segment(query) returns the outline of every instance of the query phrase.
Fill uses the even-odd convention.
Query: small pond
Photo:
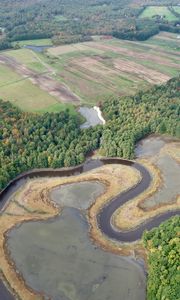
[[[98,113],[94,108],[82,107],[80,107],[78,111],[79,111],[79,112],[86,120],[86,122],[81,125],[81,129],[83,129],[88,128],[92,126],[92,127],[97,125],[100,124],[102,125],[103,123],[101,119],[99,118]]]
[[[46,45],[42,46],[30,45],[25,45],[24,48],[32,50],[36,52],[40,53],[47,49],[51,47],[52,46]]]

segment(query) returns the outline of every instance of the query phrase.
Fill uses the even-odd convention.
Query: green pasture
[[[40,54],[33,51],[29,49],[25,49],[25,48],[23,49],[13,50],[6,52],[6,55],[14,58],[20,63],[24,64],[25,65],[29,68],[37,72],[38,73],[46,72],[47,70],[48,69],[44,66],[43,62],[40,57]]]
[[[0,98],[6,101],[9,101],[16,105],[24,111],[35,112],[42,112],[40,113],[49,112],[59,112],[68,108],[74,115],[75,111],[73,105],[59,103],[55,98],[39,88],[38,86],[33,84],[30,80],[22,77],[12,70],[6,66],[0,64]]]
[[[178,19],[168,8],[169,7],[163,6],[147,6],[144,10],[140,15],[140,18],[152,18],[157,15],[160,16],[164,16],[166,20],[170,21],[174,21]]]
[[[13,46],[17,45],[17,44],[21,47],[28,45],[35,46],[52,46],[52,42],[51,39],[35,39],[33,40],[27,40],[17,41],[13,42]]]

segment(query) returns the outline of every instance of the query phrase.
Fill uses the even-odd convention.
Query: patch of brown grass
[[[180,163],[180,143],[178,142],[176,143],[175,141],[174,143],[170,143],[165,145],[165,146],[162,150],[162,151],[160,152],[165,153],[169,155],[173,158],[179,163]]]

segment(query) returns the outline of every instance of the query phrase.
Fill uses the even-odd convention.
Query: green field
[[[151,84],[163,82],[168,78],[179,75],[179,66],[180,60],[179,56],[176,52],[178,48],[179,42],[176,34],[171,34],[166,38],[163,33],[146,42],[134,42],[115,39],[107,40],[101,40],[79,44],[63,46],[49,49],[48,56],[44,55],[44,59],[56,70],[56,78],[61,81],[67,84],[74,92],[80,96],[83,102],[93,104],[113,95],[133,94],[137,89],[146,87]]]
[[[99,39],[95,41],[70,45],[61,46],[53,48],[49,48],[45,53],[37,53],[28,49],[23,49],[0,52],[4,55],[16,60],[20,64],[22,64],[39,76],[46,74],[56,82],[63,85],[80,98],[80,104],[93,105],[112,96],[127,95],[133,94],[139,89],[147,88],[151,85],[165,82],[172,77],[177,76],[179,72],[180,57],[178,52],[179,50],[179,41],[176,34],[166,33],[161,33],[145,42],[137,42],[114,39],[107,40],[103,39]],[[59,111],[68,107],[74,113],[73,105],[69,104],[59,103],[56,98],[32,83],[29,79],[25,79],[23,74],[20,75],[10,68],[0,64],[0,73],[4,75],[0,77],[0,97],[12,101],[25,110],[41,112],[50,111]]]
[[[51,46],[52,44],[52,43],[51,39],[36,39],[34,40],[27,40],[17,41],[13,42],[13,45],[14,47],[17,43],[20,47],[26,46],[24,45],[40,46]]]
[[[8,67],[0,64],[0,98],[6,101],[9,101],[16,105],[20,108],[25,111],[40,112],[40,113],[49,112],[58,112],[69,108],[73,115],[75,113],[75,109],[71,104],[67,104],[59,103],[55,98],[39,88],[38,86],[33,84],[27,79],[23,78],[15,72]]]
[[[46,70],[46,68],[38,57],[36,53],[29,49],[22,48],[24,49],[13,50],[6,52],[8,56],[10,56],[14,58],[18,61],[25,65],[29,68],[39,73],[45,72]]]
[[[163,6],[147,6],[141,14],[140,13],[140,18],[153,18],[153,17],[158,15],[159,16],[164,16],[166,20],[170,21],[174,21],[179,19],[167,8],[169,7]]]

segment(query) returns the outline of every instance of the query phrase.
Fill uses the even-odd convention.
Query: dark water
[[[41,46],[30,45],[26,45],[23,47],[34,51],[40,53],[47,49],[51,47],[52,46],[47,45]]]
[[[135,168],[141,173],[142,179],[138,185],[127,191],[122,193],[114,198],[111,202],[104,206],[97,217],[98,223],[100,228],[102,232],[110,238],[122,242],[133,242],[141,238],[144,230],[149,230],[156,226],[160,225],[160,223],[174,215],[179,214],[180,210],[172,211],[157,216],[140,225],[140,226],[133,230],[127,232],[123,232],[119,231],[113,227],[112,228],[111,222],[111,218],[114,212],[122,205],[131,199],[132,199],[147,189],[151,181],[151,176],[147,169],[138,163],[135,163],[131,166]]]
[[[14,296],[10,293],[2,281],[0,279],[0,299],[3,300],[14,300]]]

